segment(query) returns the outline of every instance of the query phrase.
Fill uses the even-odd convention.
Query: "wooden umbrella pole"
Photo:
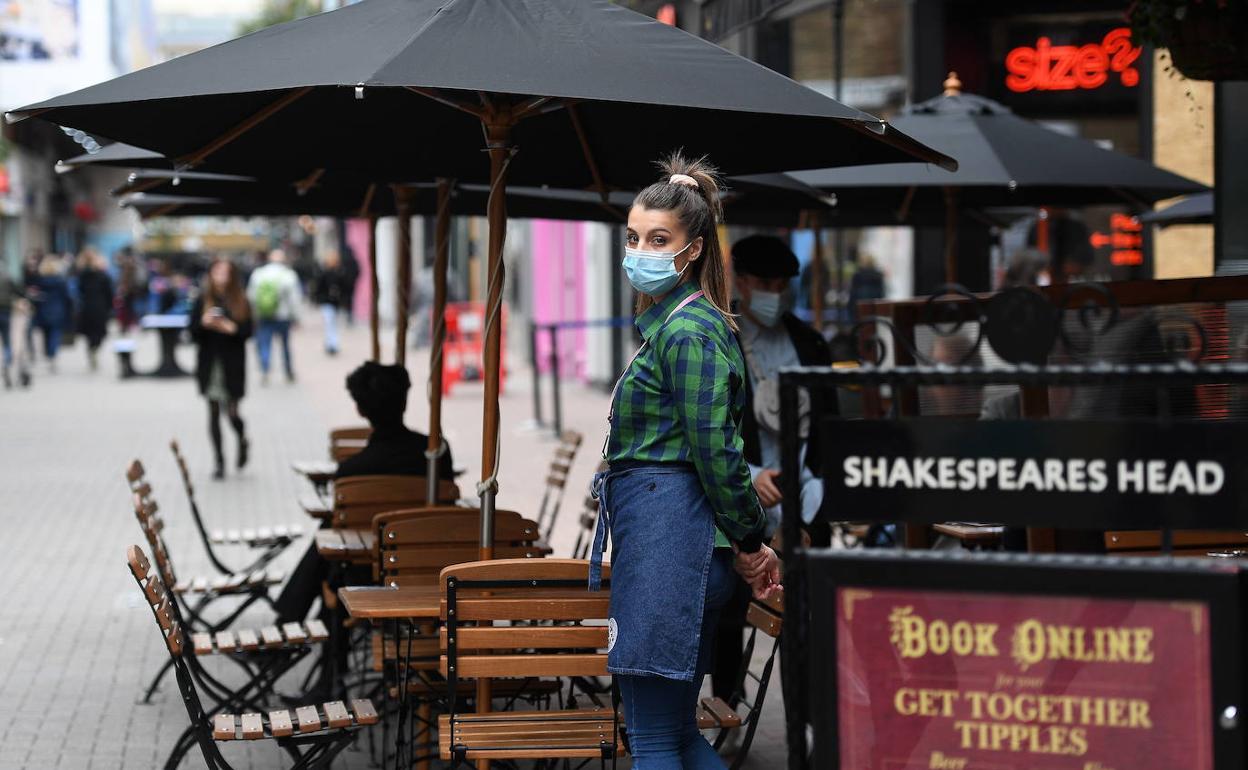
[[[370,314],[369,318],[371,338],[371,360],[380,363],[379,313],[379,278],[377,270],[377,231],[378,217],[373,215],[368,217],[370,238],[369,243],[370,295]]]
[[[430,405],[427,480],[427,504],[432,506],[438,503],[439,466],[443,443],[441,422],[443,369],[443,350],[445,339],[445,313],[449,251],[452,180],[440,177],[437,181],[437,215],[435,229],[434,289],[432,317],[432,339],[428,399]]]
[[[405,367],[407,341],[408,319],[410,308],[411,276],[411,219],[410,208],[411,190],[396,184],[393,189],[396,200],[396,215],[398,220],[397,255],[397,292],[398,304],[396,312],[395,363]]]
[[[485,560],[494,558],[494,517],[497,486],[496,478],[500,435],[499,393],[501,353],[501,307],[505,273],[503,249],[507,223],[505,192],[512,123],[510,114],[494,112],[485,124],[491,171],[491,188],[487,211],[489,227],[488,246],[488,289],[485,311],[486,337],[484,343],[484,387],[482,461],[481,484],[478,491],[481,498],[481,525],[480,559]]]
[[[809,221],[813,231],[814,241],[813,261],[811,269],[811,302],[813,326],[818,332],[823,330],[825,295],[824,282],[824,270],[825,266],[822,234],[818,217],[811,215]]]
[[[945,244],[945,282],[951,284],[957,283],[957,229],[958,225],[957,204],[957,191],[951,187],[945,187],[944,192],[946,211]]]

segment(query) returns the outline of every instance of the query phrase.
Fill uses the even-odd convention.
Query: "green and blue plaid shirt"
[[[745,407],[745,367],[740,348],[724,319],[710,302],[701,297],[677,311],[668,321],[668,315],[699,286],[694,282],[685,282],[635,319],[646,345],[623,375],[614,400],[612,423],[605,457],[608,461],[687,462],[693,465],[716,515],[716,547],[728,547],[730,540],[739,543],[745,551],[756,551],[766,523],[744,457],[740,427]]]

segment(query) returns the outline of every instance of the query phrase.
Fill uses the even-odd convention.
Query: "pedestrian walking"
[[[234,264],[226,259],[217,259],[210,267],[200,295],[193,306],[190,318],[190,332],[198,347],[196,375],[200,392],[208,401],[210,434],[213,444],[215,464],[213,478],[224,478],[225,467],[220,420],[223,408],[237,437],[237,468],[242,469],[248,462],[249,444],[238,406],[245,393],[246,367],[245,341],[253,331],[252,311]]]
[[[296,321],[301,294],[299,277],[286,263],[286,254],[280,249],[274,249],[269,253],[267,263],[252,272],[246,292],[256,316],[256,344],[261,370],[262,384],[267,384],[270,368],[273,339],[276,335],[281,341],[284,367],[287,380],[292,383],[295,379],[290,346],[290,332],[292,324]]]
[[[138,324],[141,309],[146,293],[146,282],[139,261],[128,247],[119,251],[116,256],[118,274],[117,291],[115,299],[116,313],[121,332],[126,334]]]
[[[332,356],[338,354],[339,346],[338,317],[340,309],[349,308],[350,290],[348,282],[349,275],[341,260],[338,252],[332,250],[326,253],[323,263],[315,278],[312,292],[314,300],[320,307],[324,326],[324,345],[327,354]]]
[[[107,332],[107,325],[114,309],[114,291],[112,279],[107,272],[107,263],[103,256],[93,249],[86,249],[79,255],[77,280],[78,308],[77,329],[86,340],[89,366],[92,371],[98,370],[98,351]]]
[[[40,261],[37,272],[28,291],[36,306],[31,328],[41,331],[44,354],[51,372],[56,372],[56,360],[65,328],[72,317],[73,306],[62,260],[58,257],[49,254]]]
[[[0,269],[0,346],[2,346],[3,366],[2,374],[4,387],[8,389],[13,386],[12,369],[14,361],[12,326],[14,310],[23,297],[20,287],[10,274],[7,269]],[[28,379],[23,369],[19,364],[19,376],[25,385]]]
[[[613,539],[608,666],[619,686],[637,770],[722,768],[722,762],[698,730],[695,714],[702,678],[709,670],[718,613],[743,576],[760,598],[779,590],[778,559],[762,541],[766,523],[744,455],[741,425],[746,406],[746,366],[733,334],[737,327],[728,311],[729,293],[717,232],[721,212],[716,172],[704,161],[688,161],[677,153],[664,162],[664,179],[640,192],[630,209],[623,267],[638,295],[636,323],[644,342],[617,383],[613,394],[606,457],[610,467],[593,480],[601,511],[590,567],[590,589],[598,588],[607,533]]]

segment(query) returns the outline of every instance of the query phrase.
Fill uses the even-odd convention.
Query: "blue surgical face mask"
[[[692,241],[682,249],[674,253],[636,249],[626,247],[623,265],[630,284],[639,292],[653,296],[665,294],[679,283],[683,270],[678,272],[674,265],[675,257],[684,252],[692,245]]]
[[[793,301],[792,292],[787,288],[781,292],[771,292],[759,290],[753,290],[750,295],[749,310],[752,316],[761,324],[766,327],[774,327],[784,315],[792,309]]]

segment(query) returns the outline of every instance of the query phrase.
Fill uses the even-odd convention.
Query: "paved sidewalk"
[[[162,686],[152,706],[135,703],[165,657],[153,620],[125,566],[125,546],[143,541],[127,499],[123,471],[136,456],[145,463],[167,523],[166,536],[180,574],[207,573],[208,565],[189,517],[167,441],[178,438],[188,458],[204,515],[217,527],[296,522],[311,528],[295,502],[307,485],[290,470],[291,460],[324,458],[329,427],[362,423],[344,390],[344,376],[365,357],[368,344],[366,327],[345,330],[341,355],[330,359],[320,350],[319,318],[309,310],[294,335],[296,384],[277,376],[262,388],[250,355],[249,390],[242,408],[252,443],[252,464],[213,483],[206,411],[191,379],[118,381],[112,354],[102,355],[99,372],[88,371],[82,346],[63,351],[56,376],[40,362],[31,390],[0,391],[0,539],[7,557],[0,564],[0,584],[8,587],[0,609],[0,770],[59,768],[149,768],[159,766],[188,721],[171,679]],[[527,372],[512,368],[502,406],[503,436],[499,507],[535,512],[555,443],[550,436],[525,427],[532,414]],[[556,555],[567,555],[575,538],[583,490],[597,463],[608,397],[596,389],[564,386],[565,424],[586,434],[553,544]],[[470,383],[457,388],[444,407],[446,430],[458,466],[469,470],[459,481],[464,496],[472,496],[481,465],[481,387]],[[775,685],[747,768],[771,768],[783,765],[782,709]],[[408,363],[415,382],[407,419],[413,427],[425,428],[427,351],[413,351]],[[273,746],[231,746],[225,755],[239,767],[280,768],[290,764]],[[365,740],[338,761],[337,767],[369,767]],[[137,367],[150,368],[155,360],[155,338],[141,336]],[[277,566],[290,569],[304,545],[298,543]],[[226,425],[227,461],[234,462],[233,435]],[[193,349],[178,351],[184,367],[193,365]],[[182,767],[203,766],[197,751]]]

